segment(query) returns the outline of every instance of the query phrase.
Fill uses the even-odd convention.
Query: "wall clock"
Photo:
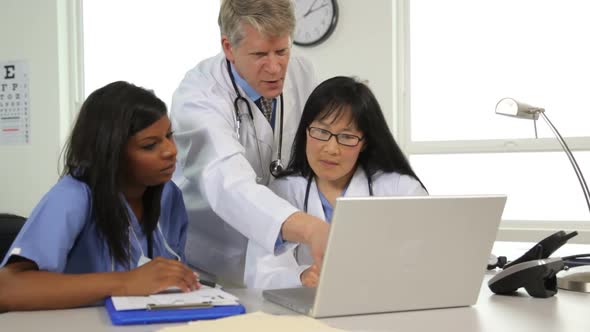
[[[296,45],[303,46],[314,46],[319,44],[326,40],[333,32],[338,20],[338,8],[336,0],[295,0],[294,4],[295,6],[296,24],[293,43]]]

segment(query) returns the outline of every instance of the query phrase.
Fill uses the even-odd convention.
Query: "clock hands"
[[[322,8],[327,6],[329,4],[325,3],[320,6],[316,8],[314,8],[315,4],[316,4],[317,0],[314,0],[307,12],[303,15],[303,18],[307,17],[310,14]]]
[[[317,1],[318,0],[314,0],[311,5],[307,11],[303,16],[303,18],[307,16],[312,12],[313,8]]]
[[[324,7],[328,6],[328,4],[324,3],[323,5],[310,11],[303,16],[305,17],[314,12]]]

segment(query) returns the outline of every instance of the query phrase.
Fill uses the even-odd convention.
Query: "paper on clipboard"
[[[114,306],[117,311],[145,309],[152,305],[172,306],[176,305],[180,307],[195,304],[207,303],[216,306],[238,305],[238,298],[218,288],[212,288],[202,285],[201,289],[186,293],[175,293],[157,294],[146,296],[115,296],[111,298]]]

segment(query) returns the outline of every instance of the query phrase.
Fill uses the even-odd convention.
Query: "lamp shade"
[[[496,114],[508,116],[525,119],[536,120],[539,118],[539,112],[545,112],[543,108],[536,107],[523,103],[519,102],[512,98],[502,98],[497,104],[495,110]]]

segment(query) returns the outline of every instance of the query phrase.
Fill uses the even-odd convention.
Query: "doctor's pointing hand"
[[[219,18],[222,51],[218,55],[203,61],[187,73],[173,96],[171,112],[179,154],[177,171],[174,180],[183,192],[189,219],[189,225],[186,252],[187,262],[195,267],[214,274],[223,282],[244,283],[244,269],[250,262],[246,253],[248,242],[252,241],[269,253],[280,254],[294,241],[308,244],[316,264],[320,267],[330,226],[317,218],[301,212],[266,187],[289,161],[291,147],[304,104],[316,84],[313,68],[307,60],[291,54],[292,36],[295,24],[294,10],[291,0],[222,0]]]

